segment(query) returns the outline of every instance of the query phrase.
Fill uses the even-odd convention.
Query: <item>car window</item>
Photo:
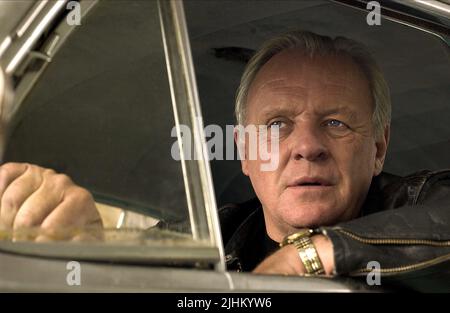
[[[171,128],[175,125],[172,107],[157,7],[154,3],[140,4],[119,1],[112,5],[100,2],[75,30],[54,58],[34,88],[22,104],[10,131],[9,143],[5,155],[5,161],[27,162],[51,168],[69,175],[78,184],[91,190],[99,201],[103,199],[116,206],[134,209],[161,219],[182,220],[188,217],[182,174],[181,164],[170,157],[170,149],[174,140],[171,136]]]
[[[67,174],[77,184],[92,192],[101,212],[107,212],[106,226],[103,236],[105,242],[152,246],[210,247],[216,249],[207,256],[208,260],[218,258],[218,247],[212,230],[211,213],[205,212],[205,184],[191,179],[195,168],[204,164],[204,160],[182,160],[178,139],[183,130],[191,130],[190,119],[189,110],[193,104],[183,99],[184,94],[177,89],[187,89],[176,82],[183,73],[176,65],[182,47],[174,44],[172,38],[180,25],[171,24],[173,7],[159,6],[157,1],[98,1],[83,18],[80,25],[68,26],[64,19],[56,29],[43,36],[40,45],[46,47],[45,41],[51,41],[70,29],[70,34],[65,40],[49,63],[39,59],[29,62],[14,73],[19,85],[12,119],[8,126],[8,138],[3,162],[27,162]],[[39,76],[28,93],[21,89],[38,72]],[[33,239],[35,229],[21,235],[20,239]],[[195,249],[188,252],[188,260],[196,260]],[[125,255],[141,258],[138,252],[121,252]],[[174,250],[177,258],[183,259],[183,252]],[[82,1],[80,5],[88,5],[89,1]],[[164,258],[172,255],[167,250]],[[188,137],[193,141],[197,134]],[[198,147],[193,142],[192,151]],[[203,178],[207,174],[203,168]],[[149,228],[157,223],[158,227]]]

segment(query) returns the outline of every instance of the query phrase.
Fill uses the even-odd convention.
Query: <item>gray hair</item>
[[[389,88],[383,74],[374,58],[364,45],[353,40],[343,37],[336,37],[335,39],[305,31],[292,31],[272,39],[266,42],[252,58],[247,65],[243,74],[237,93],[235,111],[236,119],[238,124],[244,125],[246,120],[246,102],[250,86],[259,71],[273,56],[282,51],[288,49],[299,48],[307,55],[312,58],[316,55],[337,55],[341,54],[350,56],[355,63],[362,69],[368,80],[374,104],[374,108],[372,119],[376,139],[383,136],[385,127],[390,124],[391,116],[391,104]]]

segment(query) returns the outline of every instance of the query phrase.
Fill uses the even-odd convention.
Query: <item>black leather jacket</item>
[[[365,277],[372,268],[367,269],[368,262],[377,261],[380,265],[383,282],[424,291],[450,291],[450,170],[434,171],[423,171],[404,177],[384,173],[374,178],[359,217],[353,220],[330,227],[323,227],[316,230],[328,236],[332,240],[337,275],[358,276]],[[227,205],[219,210],[227,264],[229,270],[250,271],[271,252],[265,243],[267,239],[261,205],[257,198],[239,205]]]

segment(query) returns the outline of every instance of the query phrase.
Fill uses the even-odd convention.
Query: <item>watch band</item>
[[[324,269],[321,261],[317,253],[317,251],[310,237],[301,237],[293,242],[293,244],[297,249],[301,260],[305,268],[307,274],[313,275],[317,275],[324,274]]]
[[[319,257],[316,249],[311,239],[312,234],[314,233],[313,230],[307,229],[303,229],[298,232],[293,234],[286,237],[280,245],[281,247],[285,246],[289,244],[293,244],[297,249],[300,259],[304,266],[307,275],[319,275],[325,273],[322,263]]]

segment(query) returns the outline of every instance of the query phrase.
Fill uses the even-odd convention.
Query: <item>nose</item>
[[[291,149],[291,158],[297,161],[306,160],[312,162],[325,161],[329,156],[329,151],[319,130],[312,125],[303,125],[301,126],[296,126],[290,137]]]

